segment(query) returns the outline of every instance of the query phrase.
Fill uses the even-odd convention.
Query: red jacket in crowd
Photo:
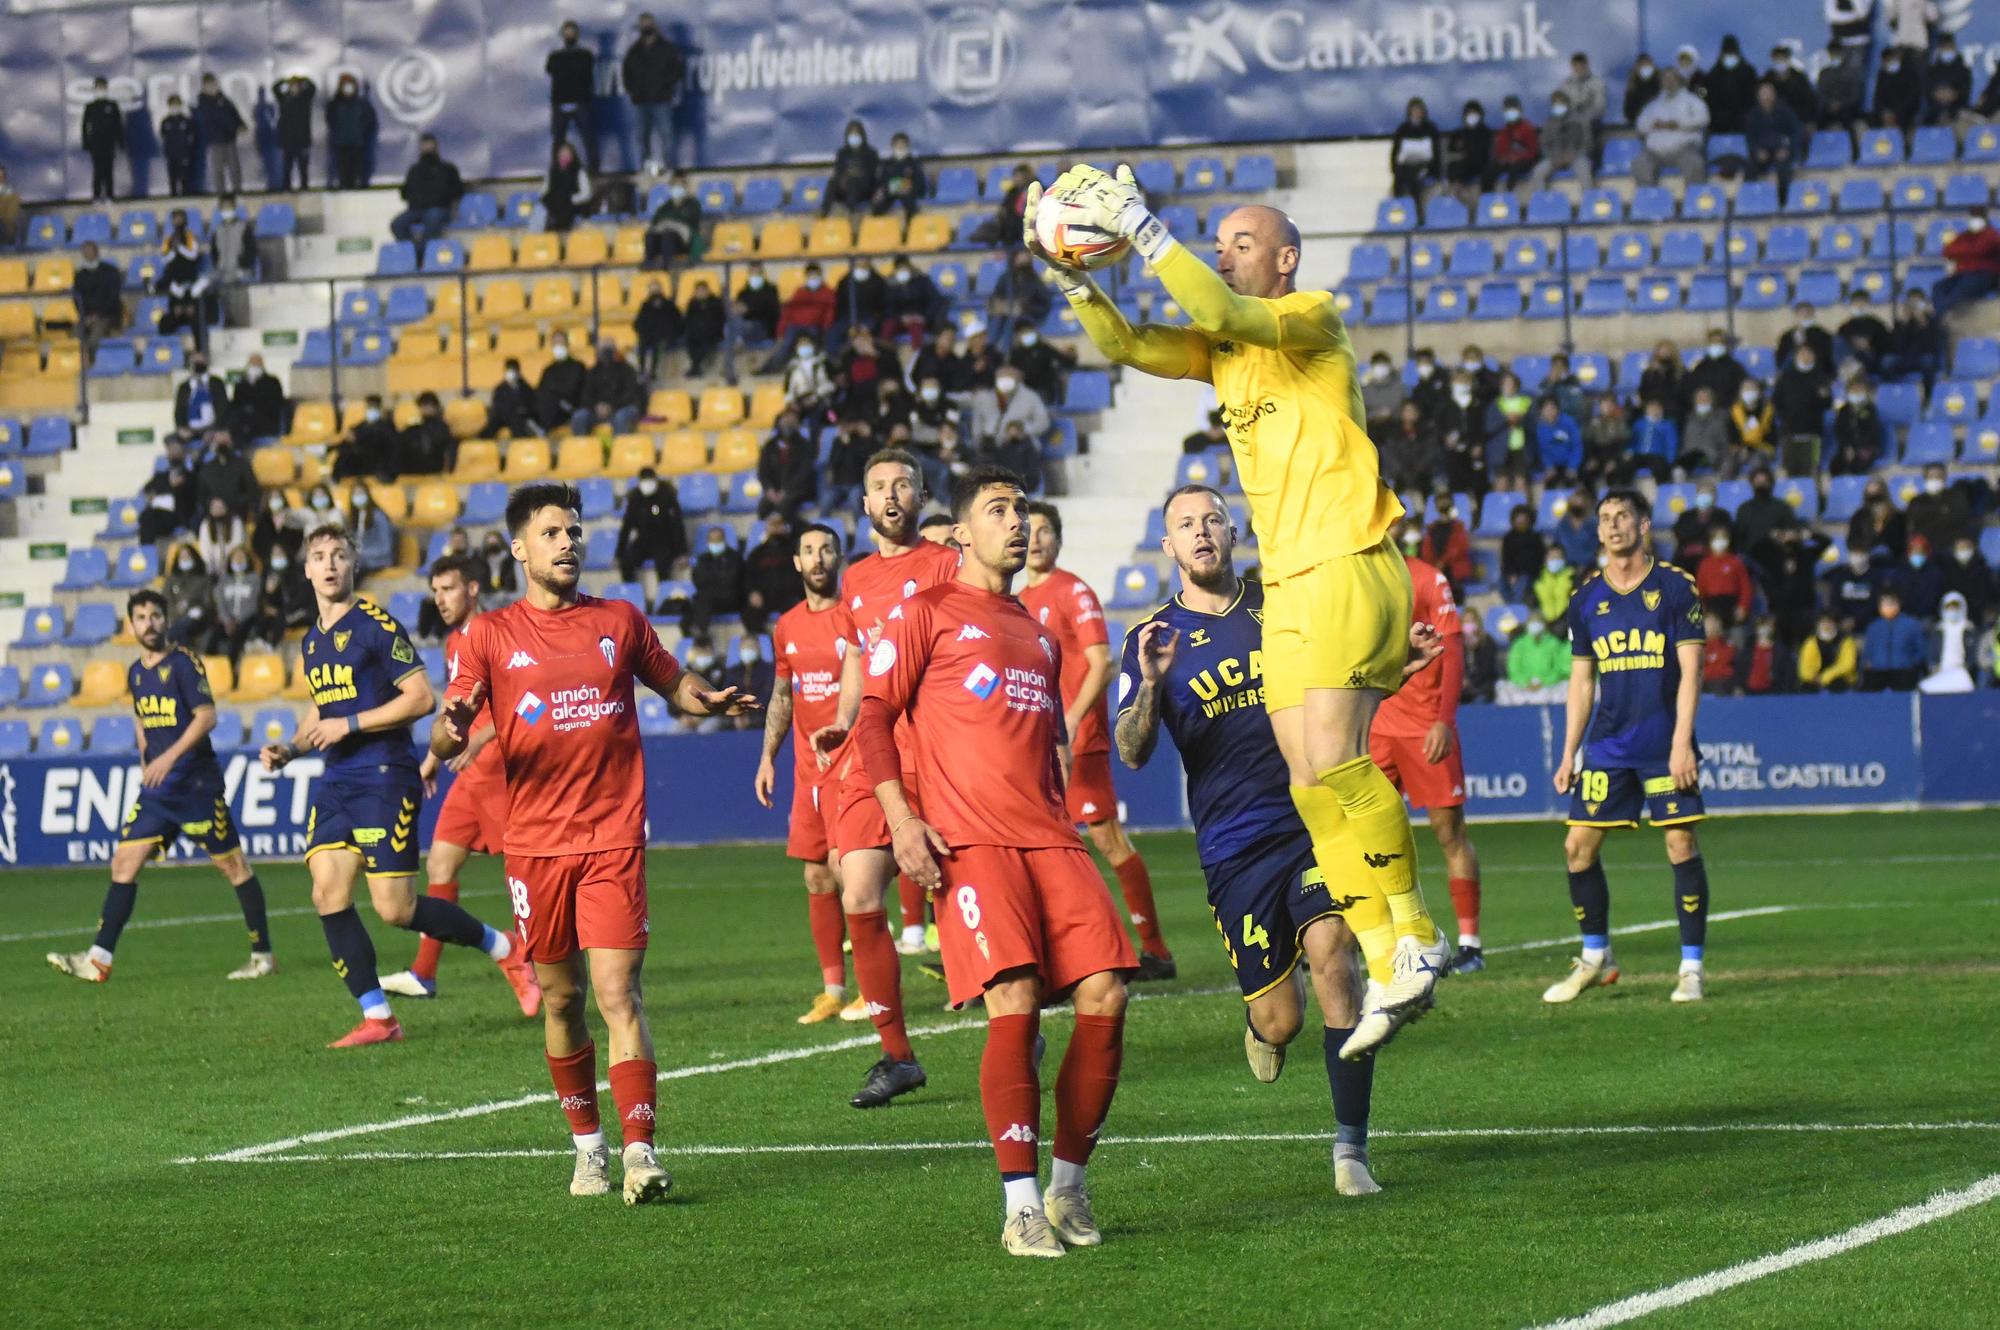
[[[2000,275],[2000,233],[1990,225],[1977,231],[1964,230],[1945,245],[1942,255],[1953,264],[1954,273],[1978,273]]]
[[[823,285],[815,291],[802,284],[783,303],[775,335],[781,339],[791,330],[823,331],[833,324],[836,308],[835,293],[831,286]]]
[[[1754,583],[1743,558],[1732,552],[1712,553],[1703,558],[1696,571],[1697,591],[1704,602],[1731,599],[1736,600],[1739,616],[1748,614],[1753,604]]]

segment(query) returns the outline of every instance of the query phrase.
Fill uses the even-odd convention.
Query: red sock
[[[1081,1165],[1088,1161],[1116,1090],[1122,1059],[1123,1016],[1100,1016],[1079,1014],[1055,1084],[1057,1115],[1054,1158]]]
[[[619,1109],[624,1144],[628,1146],[636,1142],[653,1143],[656,1122],[657,1068],[652,1060],[634,1059],[611,1064],[608,1075],[614,1100]]]
[[[914,1061],[914,1054],[906,1032],[902,1005],[900,960],[887,926],[884,910],[846,914],[848,933],[852,941],[854,968],[857,985],[880,1037],[884,1054],[898,1061]]]
[[[435,981],[439,959],[443,949],[443,942],[426,935],[421,935],[416,956],[410,968],[413,975],[430,982]],[[434,882],[428,885],[426,894],[455,904],[459,898],[459,885],[456,881]]]
[[[560,1104],[574,1135],[587,1135],[601,1130],[595,1076],[595,1044],[586,1044],[583,1048],[567,1056],[545,1055]]]
[[[843,987],[845,982],[845,959],[843,951],[845,925],[840,896],[836,891],[822,894],[808,893],[810,931],[822,973],[823,982],[828,986]]]
[[[1142,950],[1163,960],[1171,955],[1158,925],[1154,897],[1149,873],[1142,857],[1135,853],[1114,869],[1129,914],[1139,934]]]
[[[1479,919],[1481,899],[1481,888],[1479,879],[1453,877],[1448,880],[1449,889],[1453,902],[1460,934],[1476,936],[1479,932]]]
[[[1038,1168],[1038,1141],[1040,1133],[1040,1087],[1033,1055],[1039,1017],[1031,1014],[990,1016],[980,1072],[980,1098],[1001,1174],[1035,1174]]]
[[[898,884],[902,926],[906,930],[913,927],[922,928],[925,923],[925,906],[926,892],[906,874],[899,874]]]

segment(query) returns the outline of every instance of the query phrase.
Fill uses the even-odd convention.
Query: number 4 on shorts
[[[1265,950],[1269,950],[1269,940],[1267,931],[1256,923],[1253,915],[1246,913],[1243,918],[1242,929],[1242,940],[1245,946],[1255,946]]]

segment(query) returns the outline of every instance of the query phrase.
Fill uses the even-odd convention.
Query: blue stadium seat
[[[167,299],[162,296],[145,296],[132,303],[132,321],[127,331],[134,335],[154,335],[167,309]]]
[[[1470,310],[1465,286],[1455,283],[1437,283],[1428,288],[1425,293],[1419,318],[1419,322],[1453,322],[1466,318]]]
[[[20,455],[25,441],[25,429],[19,420],[11,418],[0,418],[0,458],[9,457],[16,457]]]
[[[1912,382],[1883,382],[1877,388],[1877,408],[1885,422],[1893,426],[1909,426],[1918,419],[1922,410],[1922,386]]]
[[[1527,605],[1521,604],[1499,604],[1491,607],[1486,611],[1483,622],[1489,637],[1497,643],[1505,643],[1511,633],[1526,623],[1531,613]]]
[[[413,590],[401,590],[390,594],[387,607],[389,614],[407,628],[414,629],[425,603],[429,598],[426,593]]]
[[[297,230],[297,217],[294,205],[283,201],[273,201],[260,205],[255,216],[252,229],[256,239],[284,239],[293,236]]]
[[[65,617],[62,607],[57,605],[33,606],[25,610],[21,635],[13,644],[15,649],[58,645],[65,629]]]
[[[1277,187],[1277,172],[1275,160],[1267,154],[1251,153],[1238,157],[1232,165],[1230,176],[1231,187],[1239,193],[1256,193],[1269,192]]]
[[[1984,178],[1971,174],[1959,173],[1951,176],[1947,179],[1942,199],[1943,206],[1948,209],[1960,210],[1987,206],[1991,200],[1991,191]]]
[[[1055,418],[1052,428],[1052,437],[1044,442],[1043,455],[1045,461],[1076,456],[1079,450],[1079,438],[1074,419],[1060,415]]]
[[[1716,133],[1708,136],[1706,147],[1706,157],[1711,164],[1730,157],[1743,158],[1748,156],[1747,142],[1743,134],[1737,133]]]
[[[1518,206],[1512,194],[1500,193],[1486,193],[1479,198],[1475,212],[1475,223],[1482,227],[1509,227],[1517,224],[1519,219]]]
[[[1671,220],[1675,215],[1675,203],[1671,193],[1666,187],[1655,185],[1635,188],[1628,203],[1627,212],[1628,219],[1635,222],[1659,223]]]
[[[1811,179],[1803,179],[1795,181],[1784,203],[1784,212],[1793,215],[1812,215],[1826,212],[1832,206],[1832,192],[1824,181]]]
[[[123,712],[98,716],[92,722],[88,737],[88,748],[93,754],[114,755],[132,754],[138,752],[138,739],[133,717]]]
[[[1182,174],[1181,192],[1185,194],[1198,195],[1212,194],[1221,190],[1228,179],[1226,169],[1220,159],[1212,156],[1201,156],[1189,159]]]
[[[1892,228],[1887,219],[1876,222],[1870,233],[1868,251],[1871,258],[1880,261],[1906,262],[1920,252],[1919,234],[1914,223],[1907,220],[1897,220]],[[1925,251],[1934,253],[1943,246],[1940,229],[1950,225],[1949,220],[1940,218],[1933,221],[1927,229],[1923,246]]]
[[[1633,303],[1634,311],[1641,314],[1673,312],[1680,307],[1681,295],[1679,284],[1670,277],[1640,277],[1637,283]]]
[[[1539,353],[1522,353],[1514,356],[1509,363],[1509,367],[1523,385],[1530,389],[1538,389],[1545,385],[1551,365],[1551,356]]]
[[[1978,394],[1976,385],[1966,381],[1948,380],[1938,382],[1933,386],[1926,415],[1927,420],[1944,421],[1959,425],[1968,424],[1978,416]]]
[[[85,546],[70,549],[67,554],[65,575],[53,588],[59,592],[82,592],[100,589],[107,583],[109,576],[109,557],[106,551],[96,546]]]
[[[1455,198],[1447,195],[1439,195],[1431,200],[1427,207],[1424,224],[1427,230],[1445,230],[1462,229],[1470,225],[1470,216],[1464,205]]]
[[[1629,177],[1632,173],[1632,167],[1642,147],[1637,137],[1617,135],[1605,139],[1602,145],[1600,176],[1610,179]]]
[[[1947,125],[1925,125],[1917,128],[1911,137],[1907,162],[1911,166],[1934,166],[1952,164],[1958,157],[1958,145],[1954,129]]]
[[[727,216],[736,212],[736,198],[734,186],[729,180],[721,178],[711,178],[701,181],[696,188],[696,195],[704,211],[719,216]]]
[[[1905,176],[1897,179],[1892,188],[1891,193],[1897,209],[1912,211],[1930,211],[1937,207],[1936,187],[1930,178],[1921,176]]]
[[[1739,217],[1763,217],[1775,214],[1779,206],[1777,186],[1774,180],[1744,181],[1737,191],[1733,203],[1733,214]]]
[[[36,748],[38,753],[45,756],[57,756],[78,754],[84,750],[85,730],[77,719],[66,717],[53,717],[43,721],[37,734]]]
[[[113,231],[111,220],[107,214],[100,211],[92,210],[77,214],[71,219],[69,241],[70,247],[79,247],[87,242],[107,246],[112,243]]]
[[[1426,279],[1441,275],[1444,269],[1445,252],[1441,242],[1429,240],[1417,240],[1410,244],[1407,251],[1407,279]]]
[[[1728,214],[1728,198],[1719,185],[1712,184],[1702,184],[1689,187],[1681,198],[1680,215],[1685,220],[1709,220],[1722,218]]]
[[[383,313],[381,297],[372,289],[364,287],[347,291],[340,299],[338,307],[338,322],[343,325],[352,325],[362,323],[380,323]]]
[[[1833,170],[1845,168],[1853,163],[1853,142],[1845,130],[1818,130],[1811,138],[1804,165],[1807,170]]]
[[[1387,198],[1378,203],[1374,230],[1385,233],[1404,233],[1414,229],[1416,219],[1414,206],[1410,200],[1405,198]]]
[[[978,175],[973,169],[961,166],[940,168],[933,183],[932,200],[939,207],[956,207],[976,202],[978,194]],[[747,213],[773,211],[776,204],[752,208],[752,202],[762,203],[763,199],[753,199],[753,187],[760,181],[755,179],[746,183],[742,210]],[[778,201],[782,202],[782,187],[778,193]]]
[[[26,469],[19,461],[0,461],[0,498],[9,499],[16,499],[24,496],[26,492]]]
[[[599,476],[584,478],[576,482],[582,504],[581,515],[586,522],[601,521],[618,514],[620,510],[615,486],[610,478]],[[614,541],[592,541],[593,546],[601,544],[608,550]]]
[[[103,379],[123,376],[137,372],[140,365],[139,357],[132,341],[121,338],[105,338],[97,344],[85,377],[92,379]]]
[[[504,522],[508,490],[506,483],[498,480],[472,483],[466,488],[464,508],[461,514],[461,523],[469,527],[490,526]]]
[[[711,513],[721,508],[722,496],[720,482],[715,474],[708,472],[699,472],[681,478],[678,485],[679,495],[684,512],[691,514]]]
[[[1618,364],[1618,374],[1617,383],[1629,389],[1635,389],[1652,355],[1651,351],[1644,349],[1635,349],[1626,352]]]
[[[23,456],[51,456],[68,450],[74,446],[74,430],[70,417],[63,415],[43,415],[29,422]]]
[[[116,223],[112,244],[117,247],[135,247],[156,248],[159,243],[159,223],[157,215],[149,208],[135,208],[121,213]]]
[[[1817,235],[1814,248],[1815,257],[1824,262],[1851,262],[1861,257],[1864,251],[1862,234],[1856,224],[1837,222],[1823,226]]]
[[[1904,160],[1904,143],[1900,131],[1886,128],[1864,130],[1860,137],[1857,159],[1859,165],[1872,168],[1883,168],[1902,164]]]
[[[22,240],[24,247],[31,251],[46,251],[61,248],[66,242],[67,237],[63,221],[60,217],[50,214],[36,214],[27,220]]]
[[[1920,422],[1910,427],[1907,434],[1901,460],[1904,465],[1919,466],[1934,463],[1948,463],[1956,459],[1957,448],[1955,432],[1949,423],[1934,419]]]
[[[1616,277],[1595,277],[1586,281],[1577,312],[1581,315],[1591,317],[1621,315],[1629,312],[1629,302],[1624,279]]]
[[[777,212],[784,206],[785,192],[783,182],[773,176],[757,176],[745,181],[739,212],[745,215],[756,215]],[[976,198],[977,176],[965,168],[945,168],[939,175],[934,196],[941,205],[955,206],[960,203],[972,202]],[[969,181],[969,189],[963,198],[946,198],[943,194],[944,176],[953,175],[952,183],[955,194],[962,176]]]
[[[1594,352],[1576,352],[1571,358],[1572,372],[1582,387],[1589,392],[1608,391],[1612,384],[1612,369],[1607,355]]]
[[[109,640],[118,632],[120,624],[119,611],[113,603],[106,601],[92,601],[80,604],[62,643],[66,646],[84,648],[97,646]]]
[[[1765,262],[1776,264],[1793,264],[1805,262],[1810,252],[1810,244],[1807,230],[1803,225],[1787,223],[1771,226],[1765,236],[1763,255]]]
[[[178,373],[184,368],[185,360],[184,346],[180,336],[154,337],[148,340],[141,351],[140,362],[137,373],[141,375],[171,376]]]
[[[19,720],[0,721],[0,759],[23,758],[29,756],[32,750],[31,732],[26,722]]]
[[[335,350],[334,333],[326,328],[313,328],[306,331],[299,354],[294,362],[296,368],[326,368],[332,365]]]
[[[521,189],[510,193],[501,208],[501,224],[508,228],[517,229],[529,227],[541,209],[538,191],[533,189]]]
[[[1106,607],[1113,609],[1148,610],[1156,607],[1161,600],[1158,571],[1153,567],[1135,564],[1121,567],[1115,575],[1113,594]]]
[[[246,747],[260,747],[265,744],[286,741],[296,728],[298,718],[289,707],[265,707],[255,712],[248,725],[246,735]]]
[[[382,311],[382,318],[390,324],[398,326],[418,322],[427,317],[430,311],[430,299],[424,287],[416,285],[400,285],[390,289]]]
[[[1570,309],[1570,293],[1567,285],[1559,281],[1551,280],[1536,282],[1530,293],[1527,314],[1529,319],[1561,319]]]
[[[827,182],[824,176],[814,175],[794,178],[792,190],[787,206],[787,211],[793,213],[811,213],[819,211],[824,198]],[[992,196],[997,200],[1001,195]]]
[[[1385,326],[1402,324],[1408,321],[1411,313],[1409,288],[1401,286],[1382,286],[1375,289],[1363,322],[1367,326]]]
[[[1690,228],[1679,228],[1666,231],[1662,237],[1656,261],[1660,268],[1681,270],[1700,267],[1706,260],[1706,243],[1700,232]]]
[[[30,668],[24,680],[25,693],[18,705],[28,708],[42,708],[68,704],[75,690],[75,679],[71,668],[67,663],[38,665]]]
[[[1969,428],[1963,452],[1965,461],[1987,466],[2000,464],[2000,394],[1996,394],[1983,417]]]
[[[1740,345],[1733,351],[1732,355],[1752,376],[1769,383],[1776,375],[1775,355],[1773,347],[1760,345]]]
[[[1601,244],[1597,235],[1589,232],[1574,231],[1569,233],[1564,245],[1564,254],[1561,261],[1572,277],[1582,276],[1596,271],[1603,265]]]
[[[1780,308],[1788,303],[1788,285],[1783,273],[1765,271],[1751,273],[1744,280],[1739,301],[1739,308],[1758,310]]]
[[[0,705],[11,706],[17,704],[22,694],[23,685],[20,670],[14,665],[0,666]]]
[[[1644,232],[1622,231],[1612,237],[1605,256],[1604,267],[1607,272],[1635,272],[1651,266],[1652,255],[1650,239]]]
[[[1808,521],[1816,520],[1819,506],[1817,479],[1813,477],[1794,477],[1778,482],[1774,494],[1791,506],[1801,519]]]
[[[1800,273],[1793,294],[1793,303],[1806,303],[1823,308],[1837,305],[1844,297],[1842,282],[1837,271],[1825,268],[1808,268]]]
[[[1156,216],[1168,229],[1171,234],[1186,241],[1198,240],[1203,236],[1198,217],[1193,207],[1188,205],[1170,205],[1156,211]]]
[[[1391,258],[1387,247],[1378,243],[1364,242],[1356,245],[1351,253],[1347,277],[1350,282],[1369,282],[1387,279],[1391,275],[1392,265]]]
[[[1903,291],[1919,290],[1927,294],[1934,288],[1935,284],[1947,275],[1947,265],[1942,262],[1916,262],[1909,265],[1903,272]]]
[[[1525,213],[1525,221],[1530,225],[1553,225],[1567,223],[1574,218],[1573,207],[1567,195],[1558,191],[1540,190],[1529,196]]]
[[[1222,488],[1225,470],[1224,459],[1228,456],[1226,449],[1183,455],[1176,465],[1175,487],[1193,484],[1202,484]]]
[[[1583,193],[1575,220],[1581,223],[1604,224],[1615,223],[1623,218],[1623,201],[1616,191],[1605,188],[1593,188]]]
[[[1519,285],[1512,280],[1495,280],[1482,283],[1479,288],[1477,304],[1473,317],[1481,321],[1510,321],[1521,317],[1524,298]]]
[[[1478,523],[1472,534],[1485,537],[1503,536],[1510,528],[1511,512],[1526,503],[1526,495],[1517,491],[1494,491],[1487,496],[1481,508]]]
[[[113,559],[107,585],[116,590],[130,590],[149,584],[159,577],[158,553],[150,546],[136,545],[121,549]]]
[[[1954,379],[1977,380],[2000,378],[2000,341],[1992,337],[1967,335],[1959,338],[1953,350],[1952,371]]]
[[[1507,242],[1500,256],[1499,275],[1512,277],[1541,275],[1550,269],[1550,257],[1547,243],[1540,235],[1517,236]]]
[[[1960,159],[1967,164],[2000,162],[2000,128],[1992,124],[1978,124],[1967,128],[1965,138],[1960,150]]]
[[[1823,511],[1823,518],[1830,522],[1847,522],[1861,507],[1865,490],[1869,477],[1862,475],[1844,475],[1833,477],[1829,480],[1828,491]]]
[[[417,270],[416,252],[412,242],[402,241],[385,242],[378,250],[375,274],[382,277],[411,275]]]
[[[427,273],[456,272],[464,270],[466,260],[464,245],[453,238],[446,237],[427,241],[423,257],[423,270]]]
[[[385,326],[356,328],[343,357],[342,363],[355,366],[373,366],[385,363],[393,349],[393,336]]]
[[[210,743],[220,752],[232,752],[241,750],[249,746],[245,724],[240,713],[232,710],[218,710],[216,726],[210,735]]]
[[[1069,372],[1064,398],[1063,407],[1072,412],[1108,411],[1112,404],[1111,382],[1108,372],[1100,370],[1076,369]]]
[[[136,536],[138,518],[145,506],[136,498],[113,499],[108,505],[106,526],[97,534],[99,540],[125,540]]]
[[[1491,240],[1484,237],[1474,236],[1457,239],[1451,246],[1447,268],[1448,274],[1455,279],[1466,280],[1486,277],[1493,272],[1495,264],[1494,248]]]
[[[1134,167],[1134,175],[1141,188],[1149,195],[1169,195],[1177,191],[1178,175],[1174,164],[1170,159],[1155,157],[1140,160]]]

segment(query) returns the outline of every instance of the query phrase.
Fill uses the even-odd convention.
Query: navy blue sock
[[[1608,946],[1608,930],[1609,896],[1608,885],[1601,863],[1594,863],[1586,870],[1569,872],[1568,880],[1570,896],[1585,946],[1600,949]]]
[[[1333,1103],[1336,1126],[1335,1143],[1362,1146],[1366,1145],[1375,1060],[1372,1054],[1354,1061],[1343,1060],[1339,1055],[1340,1048],[1353,1033],[1353,1029],[1326,1027],[1324,1031],[1324,1052]]]
[[[405,928],[447,943],[475,948],[481,946],[486,932],[485,926],[456,903],[428,895],[416,897],[411,918]]]
[[[376,952],[372,940],[356,909],[352,905],[338,912],[320,917],[335,970],[367,1015],[371,1002],[386,1011],[387,1005],[379,986]]]
[[[272,950],[269,936],[266,901],[259,879],[254,874],[235,889],[248,932],[253,953],[269,954]]]
[[[1673,865],[1675,901],[1675,913],[1678,923],[1683,960],[1699,961],[1703,959],[1710,894],[1704,859],[1699,854],[1692,859]]]
[[[109,885],[101,913],[98,932],[93,944],[108,952],[114,952],[120,935],[134,912],[136,900],[136,883],[112,881]]]

